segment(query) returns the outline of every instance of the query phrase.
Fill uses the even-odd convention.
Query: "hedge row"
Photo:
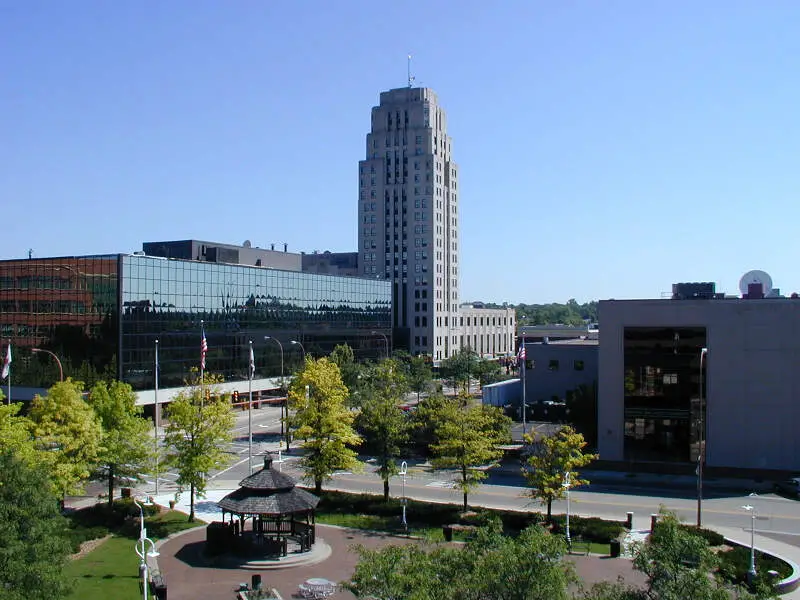
[[[530,526],[544,523],[545,516],[538,512],[527,512],[480,509],[464,514],[461,505],[432,503],[408,500],[406,512],[408,522],[414,527],[435,527],[453,524],[480,525],[493,516],[500,518],[507,533],[514,535]],[[358,514],[382,517],[396,517],[402,510],[401,500],[393,498],[386,502],[380,496],[330,491],[325,491],[322,496],[316,512],[334,514]],[[606,521],[595,517],[589,518],[570,516],[570,532],[573,537],[582,537],[590,542],[607,543],[620,536],[624,529],[625,521]],[[565,519],[564,515],[555,515],[553,519],[553,532],[563,533]]]
[[[724,537],[720,534],[712,530],[701,528],[688,524],[681,524],[679,528],[690,534],[705,539],[710,547],[720,546],[724,544]],[[651,535],[651,539],[657,540],[662,527],[662,523],[657,523]]]

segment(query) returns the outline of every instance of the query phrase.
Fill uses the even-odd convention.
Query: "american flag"
[[[201,360],[200,362],[201,370],[204,370],[206,365],[206,355],[208,350],[208,346],[205,333],[204,328],[202,328],[201,351]]]
[[[525,361],[526,359],[526,350],[525,345],[524,343],[520,345],[520,346],[517,357],[519,361]]]
[[[249,378],[252,379],[254,375],[255,371],[255,365],[253,348],[251,341],[249,349]]]

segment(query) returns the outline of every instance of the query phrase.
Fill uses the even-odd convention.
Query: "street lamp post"
[[[294,345],[298,345],[300,348],[302,352],[302,357],[304,363],[305,361],[306,352],[302,343],[296,340],[291,340],[290,343]]]
[[[371,331],[371,335],[377,335],[382,337],[384,341],[385,345],[386,357],[388,360],[389,356],[389,344],[388,337],[384,333],[377,331]]]
[[[56,354],[51,351],[45,349],[37,348],[31,348],[31,353],[44,353],[49,355],[53,357],[57,364],[59,369],[60,379],[61,383],[64,381],[62,364],[60,360]]]
[[[143,582],[143,600],[147,600],[148,582],[149,577],[148,572],[147,557],[152,557],[154,558],[160,555],[155,548],[155,543],[147,537],[146,529],[144,525],[144,517],[143,506],[133,497],[133,501],[140,511],[140,535],[135,546],[135,550],[141,561],[139,569]],[[148,542],[150,545],[150,552],[146,551]]]
[[[697,527],[701,528],[702,514],[703,482],[703,472],[705,455],[705,429],[704,384],[703,371],[708,349],[704,346],[700,352],[699,383],[699,416],[698,435],[697,478]]]
[[[264,336],[264,341],[270,340],[274,341],[279,345],[281,360],[281,387],[284,383],[284,352],[282,344],[279,339],[269,336]],[[282,415],[281,424],[281,437],[284,438],[284,426],[288,418],[288,397],[283,403],[283,411],[286,415]],[[289,450],[288,431],[288,427],[287,425],[285,440],[287,452]]]
[[[757,512],[755,506],[749,504],[741,507],[750,513],[751,519],[751,538],[750,567],[747,576],[749,584],[752,584],[757,574],[755,563],[755,550],[754,541],[755,523],[757,516]],[[749,497],[756,497],[756,494],[751,493]]]
[[[564,481],[561,486],[566,489],[566,498],[567,502],[566,507],[566,527],[565,531],[566,537],[566,541],[568,549],[571,548],[570,523],[570,488],[571,486],[570,473],[568,470],[565,474]]]
[[[401,468],[399,474],[402,478],[402,524],[407,533],[408,529],[406,515],[406,504],[407,504],[405,492],[405,485],[408,467],[407,466],[407,462],[403,461],[401,464]]]

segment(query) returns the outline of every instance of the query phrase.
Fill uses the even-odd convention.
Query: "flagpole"
[[[254,366],[253,343],[251,339],[249,342],[249,360],[248,371],[249,375],[248,404],[248,461],[250,474],[252,474],[253,467],[252,462],[252,383]]]
[[[204,322],[205,321],[201,320],[201,354],[200,373],[201,395],[201,408],[204,407],[205,394],[204,383],[205,357],[207,344],[204,331]]]
[[[158,356],[159,340],[155,339],[155,344],[154,385],[155,442],[155,458],[156,462],[155,485],[155,494],[159,495],[160,458],[159,435],[160,413],[160,407],[158,401],[158,392],[159,382],[158,378],[159,362]]]
[[[7,388],[7,404],[10,405],[11,401],[11,377],[12,379],[11,370],[11,364],[12,360],[11,351],[11,340],[9,339],[5,361],[8,361],[3,365],[8,368],[8,372],[7,379],[8,377]]]
[[[522,361],[520,366],[522,375],[521,379],[522,383],[522,430],[523,436],[526,432],[526,394],[525,375],[527,354],[525,344],[526,339],[523,333],[522,340],[522,349],[521,351]]]

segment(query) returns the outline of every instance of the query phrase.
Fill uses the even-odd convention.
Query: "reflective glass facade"
[[[705,377],[701,378],[701,351],[706,345],[706,329],[702,327],[626,327],[624,331],[625,393],[624,415],[625,421],[624,456],[627,461],[682,462],[695,461],[700,447],[698,442],[706,437],[700,428],[704,427],[700,411],[701,379],[705,388]]]
[[[235,265],[164,259],[135,255],[0,261],[0,326],[3,338],[10,339],[15,348],[13,367],[14,385],[49,386],[56,378],[46,356],[31,357],[30,347],[42,347],[58,354],[64,363],[65,374],[91,382],[90,370],[101,373],[109,369],[138,389],[152,389],[156,338],[159,342],[160,387],[179,386],[199,363],[202,320],[208,344],[206,371],[221,374],[226,380],[247,379],[248,341],[253,341],[257,378],[280,376],[281,354],[277,340],[283,344],[284,372],[289,375],[302,358],[301,345],[309,355],[326,356],[338,344],[349,343],[358,359],[379,358],[386,350],[383,334],[391,338],[391,283],[382,280],[330,276]]]

